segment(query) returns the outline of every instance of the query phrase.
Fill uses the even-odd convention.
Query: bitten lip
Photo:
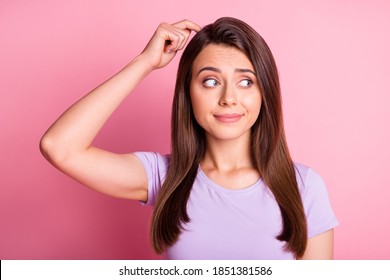
[[[218,121],[226,123],[230,123],[235,122],[239,120],[240,120],[243,115],[242,114],[234,113],[231,113],[227,114],[215,114],[214,116]]]

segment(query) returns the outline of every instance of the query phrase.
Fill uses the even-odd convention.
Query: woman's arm
[[[317,260],[329,260],[333,259],[334,237],[334,233],[333,229],[331,229],[308,240],[308,242],[306,250],[302,258],[304,260],[310,260],[308,259]]]
[[[134,154],[116,154],[91,146],[92,142],[102,127],[111,115],[144,77],[154,70],[166,66],[173,58],[178,50],[183,48],[189,37],[191,30],[196,31],[200,30],[199,26],[187,20],[183,20],[172,25],[163,23],[159,26],[143,52],[111,78],[86,95],[73,105],[58,118],[43,136],[40,143],[40,148],[45,158],[60,170],[78,181],[95,190],[112,196],[147,201],[147,177],[142,165]]]

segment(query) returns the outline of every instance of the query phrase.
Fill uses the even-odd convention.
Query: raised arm
[[[152,71],[165,66],[172,60],[178,50],[184,47],[189,37],[191,31],[199,31],[201,27],[190,21],[184,20],[171,25],[166,23],[161,23],[141,54],[134,59],[115,75],[83,97],[62,114],[49,128],[40,141],[40,149],[45,158],[57,168],[74,179],[91,188],[102,193],[117,197],[147,201],[147,177],[142,165],[134,154],[117,154],[91,146],[92,142],[106,121],[142,79]]]

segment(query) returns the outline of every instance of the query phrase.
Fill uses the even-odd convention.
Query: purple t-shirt
[[[294,259],[293,254],[283,250],[284,242],[279,241],[275,238],[282,230],[282,220],[279,208],[270,190],[266,187],[261,179],[251,186],[244,189],[234,190],[223,188],[207,177],[200,167],[187,204],[187,211],[191,221],[184,225],[184,229],[180,235],[178,241],[166,251],[168,259],[288,259]],[[337,226],[338,222],[332,210],[325,185],[322,179],[315,171],[301,164],[295,164],[299,189],[302,197],[308,225],[308,238],[313,237]],[[146,171],[148,179],[148,198],[147,205],[154,205],[160,188],[166,175],[169,162],[169,156],[151,152],[136,152]]]

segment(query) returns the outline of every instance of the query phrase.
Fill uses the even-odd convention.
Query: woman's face
[[[244,53],[236,48],[223,45],[211,44],[203,49],[196,58],[193,64],[190,94],[193,110],[196,119],[199,124],[205,131],[207,137],[212,137],[219,140],[230,140],[242,137],[250,137],[250,129],[256,121],[260,112],[262,99],[261,94],[256,77],[254,68],[251,62]]]

